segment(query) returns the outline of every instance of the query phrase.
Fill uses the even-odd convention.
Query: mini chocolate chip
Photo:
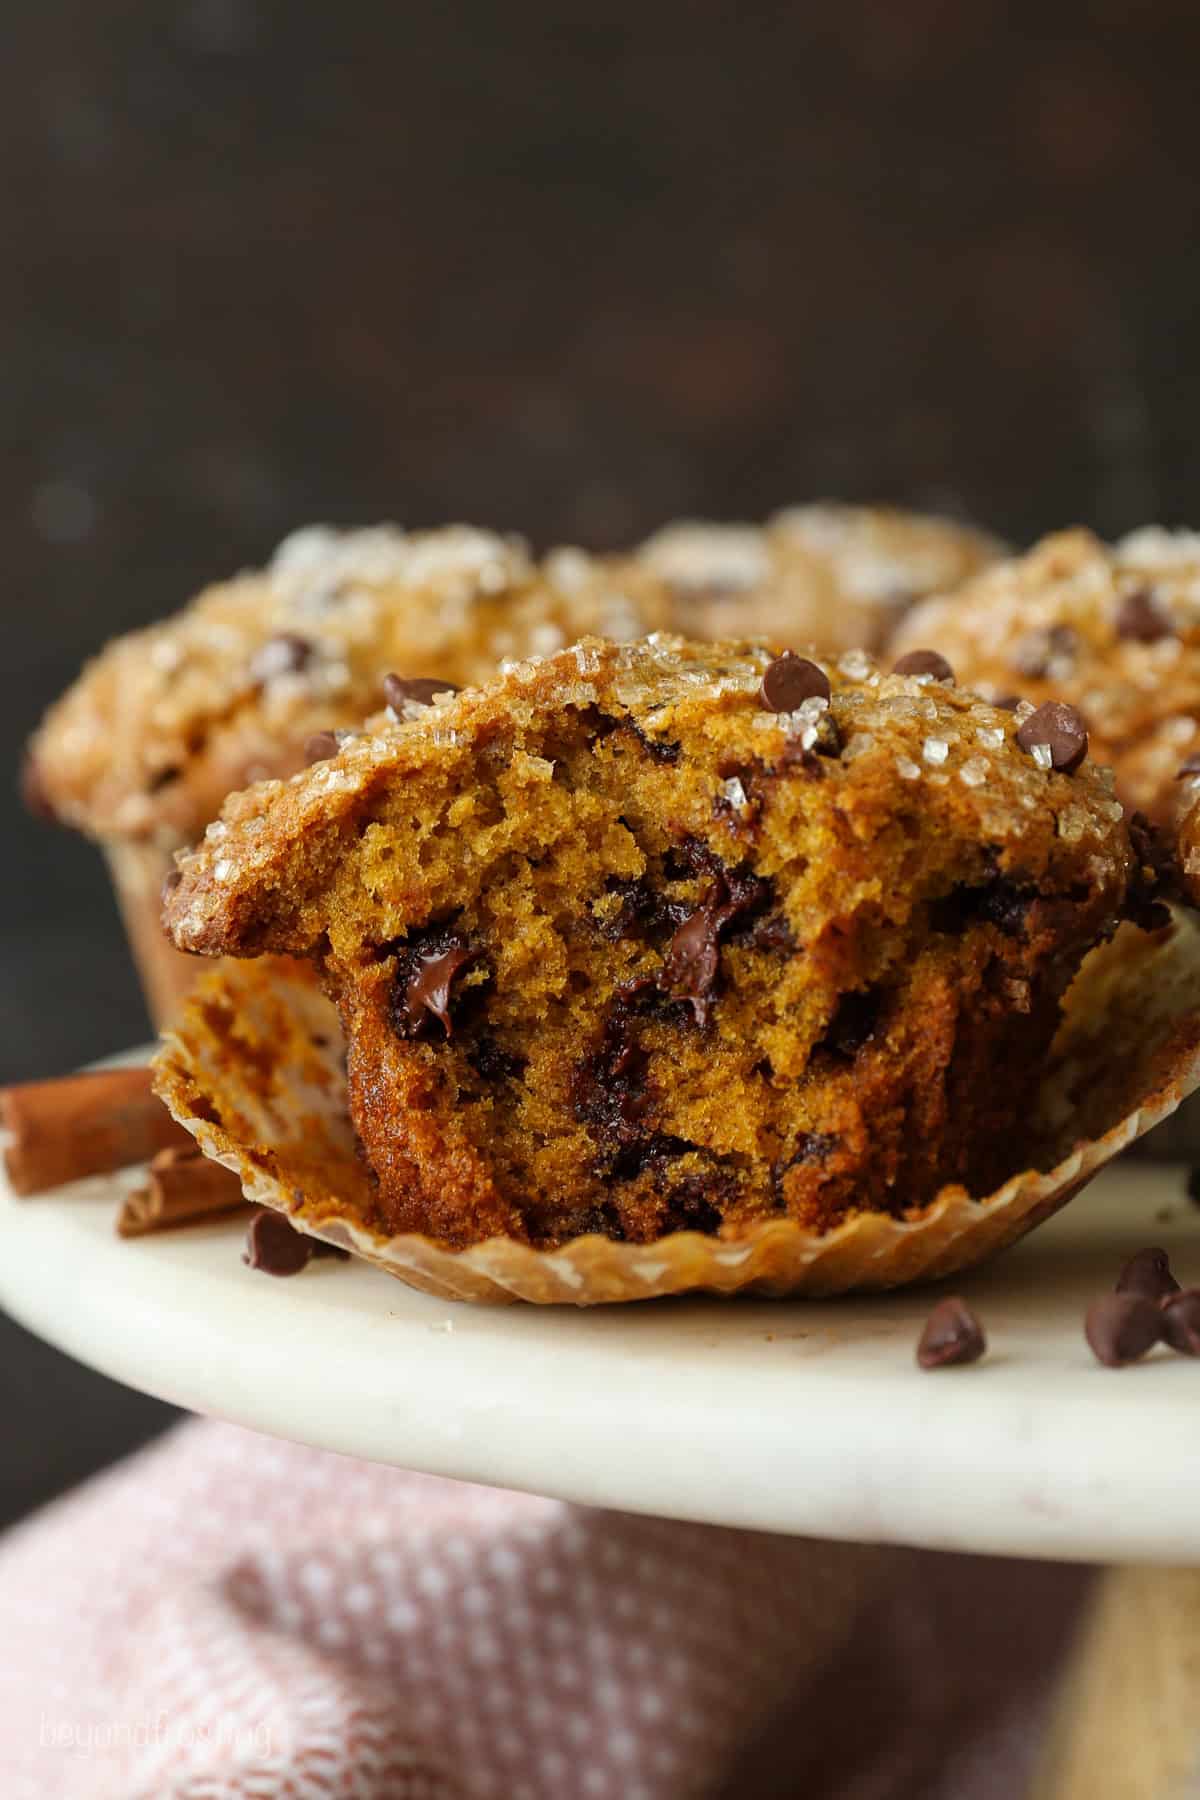
[[[482,1035],[474,1048],[467,1052],[467,1060],[480,1076],[487,1081],[496,1081],[513,1078],[523,1073],[526,1066],[526,1057],[505,1050],[491,1035]]]
[[[1200,775],[1200,753],[1193,753],[1186,758],[1180,766],[1176,778],[1181,780],[1193,776]]]
[[[1188,1356],[1200,1356],[1200,1288],[1183,1289],[1162,1301],[1162,1339],[1171,1349]]]
[[[1005,694],[994,698],[990,703],[998,709],[1013,712],[1021,705],[1021,697],[1014,694]]]
[[[402,713],[406,702],[422,706],[429,706],[436,695],[444,692],[455,693],[459,691],[455,685],[447,681],[433,678],[405,678],[391,672],[384,677],[383,690],[388,705],[398,713]]]
[[[769,711],[780,713],[795,711],[806,699],[819,698],[829,702],[832,690],[827,676],[817,664],[788,651],[771,661],[763,674],[760,687],[761,704]]]
[[[1175,634],[1172,622],[1163,612],[1150,591],[1143,588],[1126,595],[1120,602],[1115,617],[1115,630],[1119,638],[1144,643],[1153,643]]]
[[[415,1039],[427,1036],[434,1018],[441,1023],[446,1039],[452,1036],[450,1009],[452,986],[457,976],[479,960],[480,953],[472,949],[460,934],[444,930],[400,946],[390,1008],[393,1027],[402,1038]]]
[[[1076,655],[1078,644],[1077,634],[1070,626],[1056,625],[1052,627],[1033,630],[1020,639],[1014,647],[1009,661],[1013,668],[1032,679],[1041,679],[1051,675],[1061,677],[1068,670]]]
[[[312,1240],[295,1230],[283,1215],[264,1209],[256,1214],[247,1230],[242,1259],[249,1267],[273,1276],[284,1277],[297,1274],[307,1265],[313,1253]]]
[[[266,684],[282,676],[299,673],[305,669],[313,657],[315,647],[306,639],[293,634],[280,634],[266,641],[253,655],[249,667],[251,679],[260,684]]]
[[[945,657],[935,650],[917,649],[903,655],[893,666],[893,674],[919,676],[930,675],[935,681],[953,684],[955,679],[953,669]]]
[[[1031,753],[1035,746],[1045,745],[1050,753],[1050,765],[1053,770],[1071,774],[1081,765],[1088,752],[1088,734],[1084,720],[1075,708],[1063,702],[1049,701],[1040,706],[1018,729],[1015,739],[1021,748]]]
[[[1135,1293],[1115,1293],[1096,1299],[1087,1310],[1084,1327],[1086,1339],[1096,1358],[1105,1366],[1118,1367],[1141,1359],[1163,1336],[1162,1315],[1157,1304],[1143,1295]]]
[[[182,774],[182,769],[177,766],[168,766],[156,771],[147,781],[147,792],[152,795],[158,794],[179,780]]]
[[[305,752],[306,761],[310,766],[333,758],[338,754],[340,747],[338,737],[334,731],[329,730],[316,733],[306,741]]]
[[[920,1367],[925,1370],[972,1363],[980,1359],[986,1351],[986,1339],[981,1323],[973,1312],[960,1297],[951,1297],[939,1303],[929,1316],[917,1345],[916,1358]]]
[[[1180,1285],[1171,1272],[1167,1252],[1160,1247],[1148,1247],[1137,1252],[1124,1266],[1113,1289],[1117,1294],[1136,1294],[1158,1302],[1180,1291]]]

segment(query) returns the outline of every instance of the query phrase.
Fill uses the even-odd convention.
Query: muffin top
[[[761,632],[838,647],[882,635],[882,623],[917,595],[961,580],[994,551],[990,541],[961,527],[908,515],[825,506],[781,514],[765,528],[685,524],[669,528],[632,555],[602,558],[563,548],[536,563],[521,540],[463,526],[412,534],[391,526],[344,532],[312,526],[284,540],[267,567],[208,589],[179,614],[110,644],[50,713],[32,744],[26,780],[30,800],[92,836],[156,843],[168,851],[195,839],[228,793],[266,775],[283,776],[302,766],[309,736],[356,725],[380,706],[387,672],[463,685],[485,680],[505,661],[551,652],[587,633],[622,641],[665,627],[704,637]]]
[[[945,836],[979,841],[998,870],[1011,868],[1033,886],[1053,875],[1116,904],[1136,865],[1111,772],[1088,758],[1086,734],[1069,708],[1003,710],[956,686],[949,670],[918,659],[908,672],[884,672],[866,652],[851,651],[834,660],[749,641],[699,645],[662,633],[622,646],[591,638],[546,658],[528,658],[482,688],[409,697],[344,741],[337,753],[284,781],[267,781],[231,797],[197,849],[179,859],[179,877],[167,905],[167,926],[180,949],[210,953],[309,950],[328,928],[321,893],[332,865],[379,797],[404,780],[426,780],[448,805],[482,750],[502,760],[519,740],[566,710],[595,719],[600,734],[623,724],[644,754],[670,773],[676,829],[700,834],[734,855],[756,831],[765,791],[782,777],[812,788],[804,825],[827,842],[870,841],[901,819],[896,870],[859,870],[868,887],[939,854]],[[811,885],[816,908],[823,884],[844,872],[813,862]],[[806,845],[798,839],[779,854],[804,857]],[[540,774],[553,779],[553,761],[542,755]]]
[[[65,822],[97,836],[154,841],[171,850],[193,839],[215,814],[227,793],[267,774],[282,775],[304,765],[306,741],[317,733],[357,725],[383,703],[382,677],[389,671],[459,684],[486,679],[502,661],[552,651],[588,631],[623,640],[667,621],[665,589],[632,564],[619,568],[574,551],[558,552],[539,567],[520,540],[460,525],[417,534],[385,526],[344,532],[322,527],[305,528],[283,541],[267,567],[210,588],[174,617],[111,643],[48,715],[31,746],[27,777],[31,797]]]
[[[1132,806],[1165,823],[1175,813],[1179,768],[1200,746],[1200,535],[1146,528],[1109,547],[1084,529],[1055,534],[1022,557],[995,565],[952,594],[918,605],[901,624],[893,643],[896,653],[927,645],[944,653],[962,679],[994,699],[1019,695],[1038,703],[1054,698],[1072,704],[1087,722],[1093,757],[1115,767],[1118,793]]]
[[[826,502],[781,510],[763,526],[680,522],[666,526],[640,547],[639,559],[670,585],[675,601],[671,624],[680,634],[699,639],[756,636],[815,643],[832,653],[857,647],[876,649],[888,640],[899,618],[915,601],[934,593],[948,592],[1006,552],[1004,545],[982,532],[950,520],[893,509]]]

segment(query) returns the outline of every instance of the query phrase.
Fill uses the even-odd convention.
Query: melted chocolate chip
[[[719,967],[718,925],[716,911],[710,899],[702,903],[677,929],[672,938],[663,964],[662,983],[671,998],[686,1000],[692,1007],[696,1023],[702,1027],[707,1023]]]
[[[796,948],[795,938],[785,916],[777,911],[748,922],[744,927],[738,927],[729,934],[752,948],[775,953],[791,954]]]
[[[1162,1303],[1162,1325],[1163,1339],[1170,1348],[1181,1354],[1200,1357],[1200,1289],[1191,1288],[1182,1290],[1167,1297]]]
[[[484,1034],[467,1053],[467,1061],[483,1079],[492,1082],[515,1078],[524,1072],[527,1060],[522,1056],[505,1050],[492,1036]]]
[[[627,880],[618,879],[610,880],[606,892],[620,896],[619,908],[596,926],[600,934],[610,941],[653,936],[666,924],[671,922],[671,906],[662,895],[653,889],[644,876]]]
[[[693,1173],[686,1180],[670,1188],[666,1212],[661,1228],[663,1232],[691,1231],[713,1236],[719,1231],[723,1215],[713,1200],[733,1190],[735,1184],[729,1176],[715,1183],[713,1178]]]
[[[1031,631],[1017,642],[1010,657],[1011,667],[1031,679],[1043,679],[1052,675],[1057,678],[1067,673],[1077,654],[1078,644],[1077,634],[1070,626],[1056,625],[1050,628]]]
[[[1163,1331],[1161,1310],[1157,1304],[1142,1294],[1109,1294],[1093,1302],[1085,1317],[1085,1336],[1094,1355],[1105,1366],[1118,1367],[1140,1359],[1161,1339]]]
[[[1159,1302],[1180,1291],[1180,1285],[1171,1272],[1167,1252],[1160,1247],[1148,1247],[1136,1253],[1124,1266],[1115,1285],[1116,1294],[1135,1294]]]
[[[650,1058],[635,1039],[635,1015],[641,1002],[654,990],[655,983],[643,979],[618,990],[609,1008],[596,1049],[580,1061],[572,1073],[570,1087],[574,1117],[589,1126],[602,1145],[613,1152],[646,1136],[643,1122],[649,1103],[644,1084]]]
[[[1065,703],[1051,701],[1043,704],[1017,729],[1016,740],[1019,746],[1031,754],[1036,746],[1045,746],[1049,751],[1051,769],[1067,774],[1075,772],[1085,759],[1088,749],[1088,732],[1083,718],[1075,708]]]
[[[760,702],[769,711],[780,713],[795,711],[807,698],[818,698],[829,701],[832,691],[828,678],[818,665],[789,651],[774,659],[763,673],[760,688]]]
[[[929,1316],[917,1345],[916,1360],[923,1370],[974,1363],[985,1354],[986,1338],[980,1320],[961,1298],[951,1297],[939,1303]]]
[[[422,1039],[432,1035],[434,1019],[441,1024],[444,1037],[452,1036],[451,1008],[452,988],[457,976],[480,960],[480,952],[472,949],[461,934],[442,927],[410,938],[397,949],[397,968],[390,999],[390,1016],[393,1029],[404,1039]]]
[[[977,884],[963,884],[931,903],[929,911],[930,929],[940,934],[958,935],[978,923],[992,924],[1007,936],[1018,938],[1024,935],[1028,910],[1037,897],[1036,888],[1021,885],[1013,879],[997,873],[987,881]]]
[[[263,643],[252,657],[249,667],[250,678],[258,684],[265,685],[283,676],[301,673],[308,665],[314,656],[314,647],[308,639],[292,634],[280,634]]]
[[[1124,596],[1117,608],[1114,622],[1117,638],[1145,643],[1152,643],[1175,635],[1173,623],[1160,607],[1151,591],[1141,588]]]
[[[429,706],[435,696],[443,692],[454,693],[460,691],[454,684],[442,679],[413,677],[406,678],[391,672],[384,677],[383,689],[386,702],[397,714],[403,714],[406,702],[420,706]]]
[[[727,870],[708,852],[708,863],[719,871],[700,904],[680,922],[667,949],[659,984],[669,997],[689,1002],[697,1024],[702,1027],[707,1024],[719,972],[719,940],[722,933],[736,918],[765,904],[771,892],[770,883],[743,870]]]
[[[936,681],[954,684],[954,671],[945,657],[935,650],[915,649],[901,657],[894,665],[893,672],[898,675],[919,676],[930,676]]]
[[[283,1215],[264,1209],[256,1214],[247,1230],[242,1256],[242,1261],[252,1268],[276,1277],[288,1277],[296,1274],[306,1267],[313,1254],[313,1240],[295,1230]]]
[[[681,752],[681,745],[675,741],[650,735],[633,718],[627,718],[622,722],[654,762],[665,765],[674,765],[678,763]]]
[[[883,1003],[883,993],[879,988],[842,994],[825,1034],[815,1047],[850,1060],[870,1041],[877,1027]]]

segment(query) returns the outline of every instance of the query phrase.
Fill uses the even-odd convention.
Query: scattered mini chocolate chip
[[[960,1297],[951,1297],[939,1303],[933,1310],[924,1327],[917,1345],[916,1358],[919,1366],[925,1370],[972,1363],[980,1359],[986,1351],[986,1339],[982,1325],[974,1313]]]
[[[1193,776],[1200,775],[1200,753],[1193,753],[1186,758],[1180,766],[1176,778],[1182,780]]]
[[[901,657],[893,666],[893,673],[900,675],[921,676],[931,676],[935,681],[953,684],[955,679],[953,669],[945,657],[935,650],[915,649]]]
[[[1190,1356],[1200,1356],[1200,1289],[1189,1288],[1170,1295],[1162,1302],[1162,1333],[1164,1342],[1178,1353]]]
[[[1149,590],[1141,588],[1125,596],[1119,603],[1115,617],[1115,630],[1119,638],[1144,643],[1153,643],[1175,634],[1172,622],[1164,613]]]
[[[313,1253],[313,1240],[295,1230],[284,1216],[268,1209],[256,1213],[247,1230],[242,1257],[243,1262],[252,1268],[276,1277],[285,1277],[297,1274],[307,1265]]]
[[[472,949],[461,934],[444,929],[410,941],[399,949],[396,976],[392,991],[391,1018],[393,1026],[401,1037],[415,1039],[427,1035],[435,1018],[441,1024],[445,1038],[453,1036],[450,1011],[452,986],[457,976],[479,960],[480,952]]]
[[[817,698],[829,701],[831,697],[831,685],[824,671],[814,662],[789,651],[772,660],[763,673],[760,688],[761,703],[769,711],[783,713],[795,711],[806,699]]]
[[[340,747],[338,736],[333,730],[327,730],[315,734],[308,739],[305,748],[305,759],[309,766],[334,758],[338,754]]]
[[[1040,706],[1018,729],[1015,739],[1021,748],[1031,753],[1037,745],[1049,749],[1051,769],[1071,775],[1081,765],[1088,752],[1088,733],[1083,718],[1075,708],[1063,702],[1049,701]]]
[[[1163,1335],[1162,1313],[1156,1302],[1138,1293],[1115,1293],[1098,1298],[1088,1307],[1084,1325],[1085,1337],[1096,1358],[1107,1367],[1118,1367],[1137,1361],[1159,1342]]]
[[[1016,643],[1010,657],[1010,664],[1019,673],[1033,679],[1041,679],[1051,676],[1060,678],[1068,672],[1077,652],[1078,640],[1075,631],[1070,626],[1056,625],[1049,628],[1040,628],[1028,633]]]
[[[1136,1294],[1158,1302],[1180,1291],[1180,1285],[1171,1272],[1167,1252],[1160,1247],[1148,1247],[1137,1252],[1124,1266],[1115,1285],[1114,1291],[1119,1294]]]
[[[1015,694],[1004,694],[994,698],[991,703],[998,709],[1013,712],[1021,705],[1021,697]]]
[[[459,691],[455,685],[445,680],[419,677],[405,678],[391,672],[384,677],[383,690],[387,704],[397,713],[402,713],[406,702],[421,706],[427,706],[431,704],[435,696],[441,693],[455,693]]]
[[[263,643],[252,657],[249,667],[251,679],[260,684],[266,684],[284,675],[301,673],[312,659],[315,649],[309,640],[293,634],[280,634]]]

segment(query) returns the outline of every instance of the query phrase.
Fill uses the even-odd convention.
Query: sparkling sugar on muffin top
[[[918,644],[934,644],[953,662],[960,679],[996,699],[1017,696],[1039,703],[1054,699],[1071,704],[1082,716],[1092,739],[1092,756],[1115,767],[1118,791],[1130,805],[1165,823],[1174,814],[1180,766],[1200,748],[1200,536],[1146,527],[1111,547],[1082,529],[1053,535],[1022,557],[996,565],[950,595],[925,602],[905,618],[893,642],[897,652]]]

